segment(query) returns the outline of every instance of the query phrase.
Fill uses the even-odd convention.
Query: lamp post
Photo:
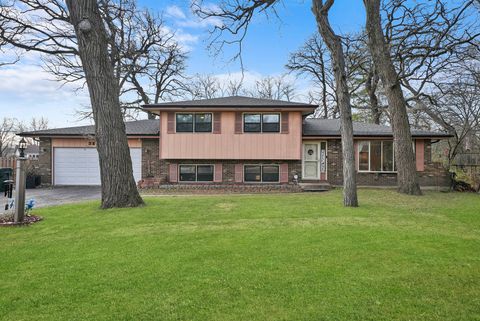
[[[27,143],[23,137],[19,143],[19,157],[16,163],[16,179],[15,202],[15,209],[14,222],[19,223],[23,222],[24,218],[25,208],[25,189],[26,185],[25,164],[25,150],[27,146]]]

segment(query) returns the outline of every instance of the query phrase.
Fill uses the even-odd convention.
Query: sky
[[[15,65],[0,68],[0,120],[4,117],[16,118],[22,121],[27,121],[33,117],[47,117],[50,127],[65,127],[85,124],[90,121],[79,121],[76,111],[88,107],[89,99],[86,90],[76,90],[75,86],[62,84],[55,81],[52,76],[42,69],[42,61],[39,55],[30,52],[24,55],[21,61]],[[284,66],[288,59],[290,53],[298,49],[313,33],[317,32],[315,21],[310,9],[311,0],[283,0],[278,9],[279,19],[258,14],[254,19],[244,42],[242,55],[245,73],[251,81],[266,76],[277,76],[285,72]],[[201,21],[191,13],[189,8],[190,0],[181,1],[177,0],[138,0],[139,7],[145,7],[163,14],[166,26],[175,33],[176,39],[188,51],[187,74],[213,74],[229,78],[240,74],[241,68],[239,62],[231,60],[237,48],[231,45],[217,56],[207,49],[209,34],[213,22]],[[361,0],[338,0],[333,6],[330,19],[336,33],[360,32],[365,21],[364,8]],[[299,84],[307,84],[299,78]],[[215,0],[208,2],[214,4]]]

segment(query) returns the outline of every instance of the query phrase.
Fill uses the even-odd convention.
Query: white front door
[[[54,185],[101,185],[98,153],[96,148],[54,148],[54,159],[53,163]],[[142,157],[141,148],[130,148],[134,178],[137,183],[141,178]]]
[[[327,147],[326,142],[314,142],[310,143],[303,143],[303,173],[302,178],[308,180],[326,180],[327,178],[326,174],[327,170],[327,156],[326,158]]]

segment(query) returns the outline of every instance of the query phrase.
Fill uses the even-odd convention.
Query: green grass
[[[30,227],[0,229],[0,320],[346,320],[480,320],[480,196],[471,194],[428,193],[422,197],[411,197],[384,190],[360,190],[361,208],[347,209],[341,206],[341,191],[320,194],[292,194],[245,196],[237,195],[147,198],[147,208],[101,211],[96,202],[35,210],[45,220]]]

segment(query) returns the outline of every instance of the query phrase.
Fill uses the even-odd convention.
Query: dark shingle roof
[[[340,136],[340,119],[305,119],[303,125],[303,136]],[[353,124],[354,132],[354,136],[360,136],[365,137],[372,136],[392,136],[392,127],[367,123],[355,122]],[[412,136],[417,137],[450,137],[450,135],[445,133],[430,131],[426,131],[412,130]]]
[[[31,136],[35,137],[46,136],[85,136],[94,135],[94,125],[88,126],[83,126],[63,128],[51,129],[20,133],[19,136]],[[137,121],[125,122],[127,135],[132,136],[155,136],[159,134],[159,119],[153,120],[141,120]]]
[[[232,96],[228,97],[183,101],[159,103],[159,104],[144,105],[143,108],[148,109],[154,109],[160,107],[210,107],[214,108],[219,107],[249,108],[250,107],[283,107],[296,108],[294,107],[303,108],[315,108],[319,106],[303,103],[269,99],[264,99],[241,96]]]

